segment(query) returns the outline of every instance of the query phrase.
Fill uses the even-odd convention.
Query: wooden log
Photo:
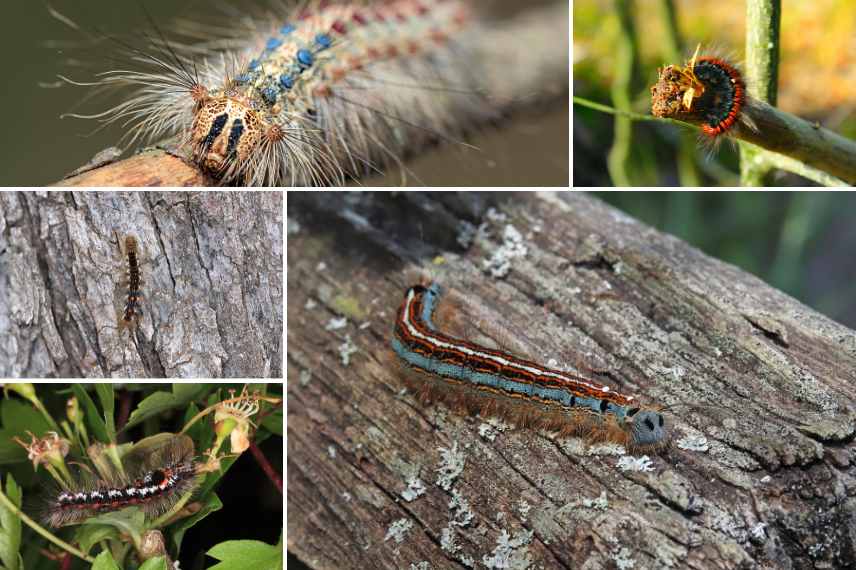
[[[282,194],[278,192],[40,192],[0,193],[0,377],[29,378],[64,377],[193,377],[282,377]],[[127,262],[118,246],[127,234],[135,236],[139,244],[139,266],[142,279],[142,318],[136,327],[122,331],[117,313],[122,311],[129,286],[121,284],[128,271]]]
[[[302,193],[289,196],[288,285],[288,549],[312,569],[368,568],[845,568],[856,559],[856,487],[853,438],[856,395],[856,334],[732,265],[723,263],[586,195],[575,193],[363,193],[353,194]],[[430,273],[468,300],[451,319],[455,332],[485,343],[490,339],[538,362],[583,363],[610,371],[604,383],[664,408],[671,446],[646,458],[624,456],[619,449],[454,413],[441,404],[423,405],[404,389],[390,344],[394,313],[416,273]]]

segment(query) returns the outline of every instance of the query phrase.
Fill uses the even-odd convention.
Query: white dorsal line
[[[558,372],[538,367],[530,366],[503,357],[474,350],[464,346],[446,342],[433,336],[423,334],[409,319],[411,305],[415,297],[414,289],[408,290],[406,302],[403,308],[402,320],[411,335],[441,349],[454,349],[468,355],[492,361],[504,366],[516,368],[533,374],[555,378],[569,383],[582,385],[596,391],[607,393],[611,392],[611,387],[598,385],[586,382],[578,378],[565,375]],[[631,401],[635,399],[631,396],[622,396]]]

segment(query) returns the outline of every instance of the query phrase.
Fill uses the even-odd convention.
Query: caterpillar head
[[[663,416],[661,413],[651,410],[640,410],[629,416],[631,427],[632,440],[635,445],[652,445],[660,443],[665,439],[666,433]]]
[[[219,178],[227,177],[231,178],[236,173],[237,165],[247,164],[267,129],[265,120],[249,99],[237,93],[226,92],[218,95],[210,95],[201,87],[199,92],[193,94],[195,102],[193,124],[191,132],[191,143],[193,150],[193,160],[208,172]]]

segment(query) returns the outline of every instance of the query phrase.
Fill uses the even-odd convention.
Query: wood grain
[[[856,399],[856,334],[735,267],[716,260],[585,195],[574,193],[362,193],[354,194],[301,193],[289,196],[288,285],[288,550],[311,568],[844,568],[856,558],[853,406]],[[610,450],[532,430],[499,428],[476,417],[461,417],[441,405],[423,406],[405,391],[389,345],[395,308],[420,271],[439,279],[468,301],[451,319],[451,326],[484,343],[488,339],[538,361],[581,362],[610,371],[605,383],[665,407],[672,447],[651,458],[650,471],[624,471]],[[521,236],[526,255],[510,259],[510,272],[502,279],[485,271],[505,238],[514,237],[511,225]],[[457,243],[464,222],[485,227],[467,248]],[[461,458],[460,471],[448,456]]]

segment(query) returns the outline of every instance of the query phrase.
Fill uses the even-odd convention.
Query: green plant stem
[[[0,489],[0,502],[8,509],[20,517],[22,521],[40,535],[57,546],[78,557],[90,563],[94,563],[94,559],[67,543],[58,538],[46,530],[17,508]]]
[[[756,99],[775,107],[777,96],[778,65],[779,59],[779,37],[781,13],[781,0],[747,0],[746,34],[746,64],[745,75],[749,94]],[[741,144],[741,185],[746,186],[763,186],[765,177],[773,170],[773,165],[755,148]]]
[[[630,118],[637,121],[649,121],[673,124],[690,128],[697,128],[696,125],[675,119],[656,117],[622,110],[603,104],[599,103],[577,96],[573,96],[573,103],[602,112],[614,115],[618,115]]]
[[[635,48],[631,9],[632,0],[614,0],[616,13],[620,23],[620,34],[617,40],[617,51],[615,63],[616,74],[611,87],[612,99],[617,109],[629,110],[631,106],[631,99],[630,94],[632,87],[633,71],[636,52]],[[608,156],[607,163],[609,172],[615,186],[630,186],[631,183],[627,169],[628,161],[632,144],[632,122],[629,118],[622,116],[616,116],[614,122],[614,135],[613,144]]]

